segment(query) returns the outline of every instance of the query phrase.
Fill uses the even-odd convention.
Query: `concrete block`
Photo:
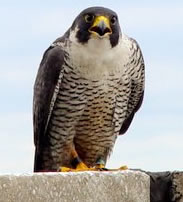
[[[116,171],[114,172],[92,172],[60,173],[39,173],[28,175],[0,175],[0,202],[77,202],[144,202],[150,202],[150,183],[149,176],[142,172],[136,171]]]

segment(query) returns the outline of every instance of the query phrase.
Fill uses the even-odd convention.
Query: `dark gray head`
[[[95,38],[97,37],[101,39],[107,37],[109,37],[112,48],[118,44],[119,37],[121,33],[117,14],[113,11],[107,8],[101,7],[91,7],[82,11],[76,18],[71,28],[72,30],[76,28],[77,26],[78,30],[76,36],[79,42],[83,43],[87,43],[90,38]]]

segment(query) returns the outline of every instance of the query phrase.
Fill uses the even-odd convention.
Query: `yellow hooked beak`
[[[110,21],[108,17],[104,16],[96,16],[92,25],[89,30],[89,32],[93,34],[95,36],[104,37],[108,35],[112,34],[112,30],[110,25]]]

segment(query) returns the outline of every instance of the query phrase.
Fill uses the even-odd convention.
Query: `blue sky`
[[[183,163],[182,159],[183,147],[183,70],[182,63],[183,55],[182,51],[183,43],[183,1],[160,1],[156,0],[150,1],[99,1],[93,0],[69,1],[31,1],[27,2],[19,0],[14,1],[7,1],[1,2],[0,13],[1,40],[0,53],[0,93],[1,97],[0,104],[0,173],[23,173],[32,172],[34,152],[32,124],[32,108],[33,86],[39,64],[44,51],[56,38],[60,36],[69,28],[77,14],[84,9],[90,6],[102,6],[110,8],[116,11],[119,16],[122,31],[126,34],[134,38],[138,41],[143,52],[146,66],[146,81],[145,98],[142,107],[136,116],[130,128],[126,134],[118,138],[116,145],[108,163],[108,167],[117,167],[126,164],[131,168],[139,168],[152,171],[171,170],[179,170],[183,168]]]

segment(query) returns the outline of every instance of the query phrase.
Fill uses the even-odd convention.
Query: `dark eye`
[[[86,14],[84,17],[84,18],[87,23],[91,23],[93,21],[94,17],[94,16],[90,14]]]
[[[117,21],[117,17],[115,16],[113,16],[110,21],[111,21],[111,24],[114,25],[115,25],[115,24]]]

